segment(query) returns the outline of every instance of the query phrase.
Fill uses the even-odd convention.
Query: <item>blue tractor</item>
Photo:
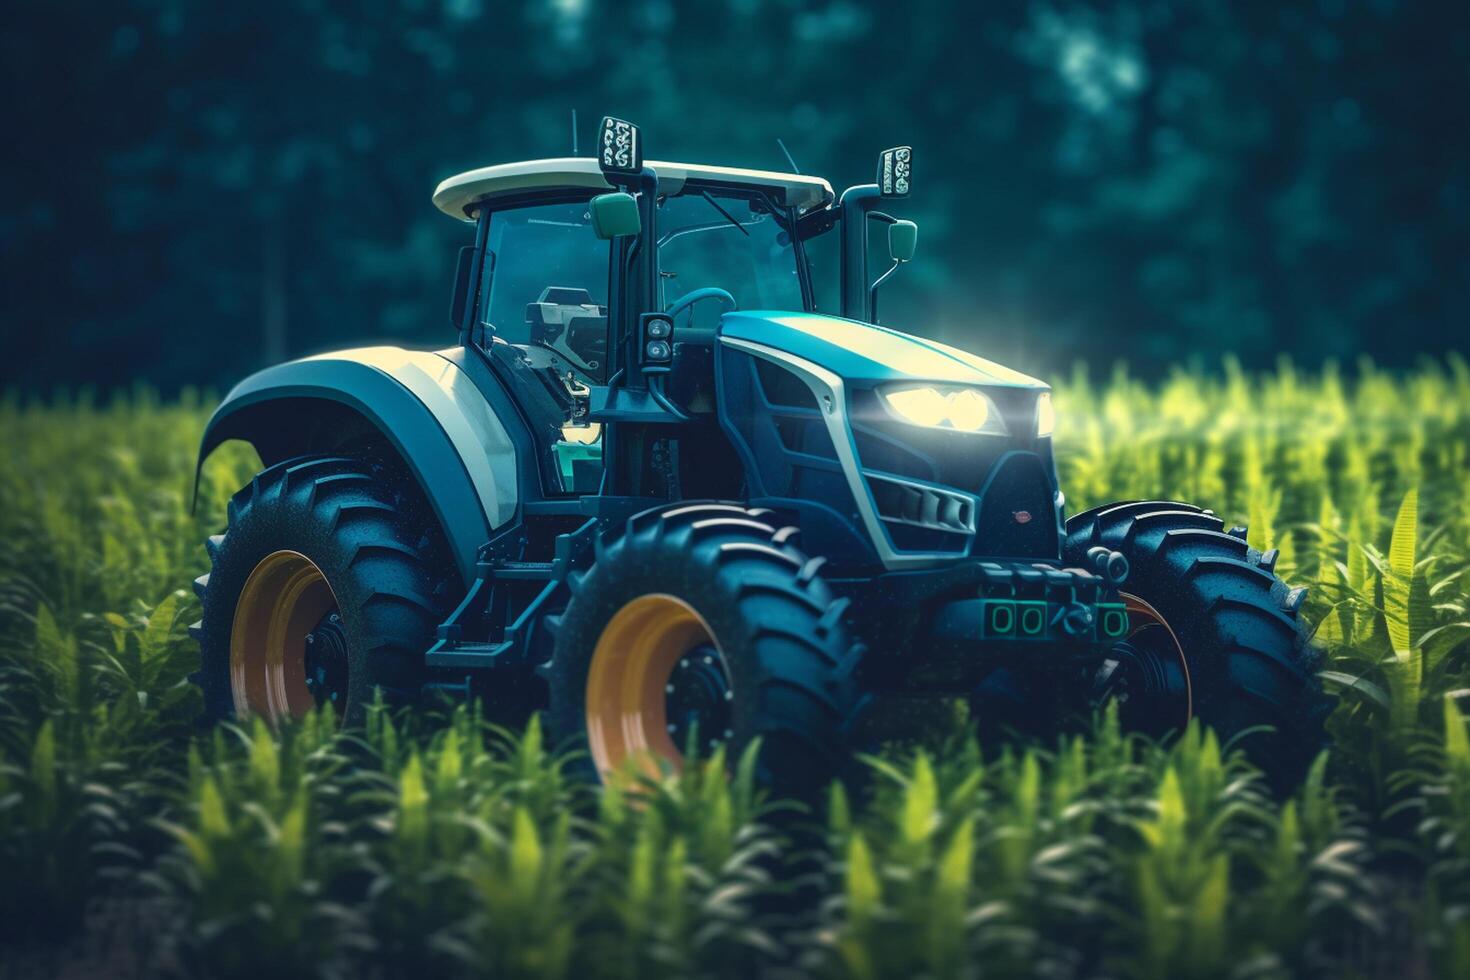
[[[1054,464],[1052,399],[1046,384],[966,352],[878,324],[878,285],[914,255],[916,226],[887,212],[910,192],[911,148],[883,152],[876,182],[835,194],[815,176],[644,160],[638,128],[605,118],[594,156],[494,165],[443,181],[433,202],[475,234],[459,255],[451,313],[459,342],[435,353],[382,346],[321,355],[274,366],[240,382],[211,417],[199,463],[226,439],[252,442],[266,468],[230,501],[228,528],[207,542],[213,569],[195,583],[203,605],[199,681],[209,716],[284,719],[328,703],[350,725],[378,698],[408,703],[433,690],[481,699],[493,717],[513,721],[541,709],[556,738],[581,747],[590,774],[656,772],[724,746],[730,759],[758,740],[757,774],[778,792],[810,790],[842,768],[872,706],[896,695],[967,697],[981,725],[1033,729],[1113,699],[1129,727],[1163,734],[1196,717],[1243,741],[1277,778],[1290,781],[1319,748],[1324,703],[1299,617],[1303,596],[1274,575],[1275,552],[1260,553],[1207,509],[1171,501],[1119,502],[1067,518]],[[833,313],[819,310],[818,257],[828,250],[841,262]]]

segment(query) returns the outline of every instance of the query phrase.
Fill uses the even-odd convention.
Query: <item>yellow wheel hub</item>
[[[283,549],[266,557],[252,570],[237,600],[232,626],[230,649],[230,678],[236,716],[259,714],[273,723],[303,715],[316,704],[305,675],[307,638],[338,605],[328,581],[317,565],[300,553]]]
[[[689,656],[706,649],[709,653],[698,657],[702,665],[723,672],[723,658],[711,629],[697,611],[684,600],[665,594],[648,594],[635,599],[619,609],[603,630],[594,649],[586,687],[586,728],[594,763],[604,778],[619,772],[631,758],[638,771],[653,777],[660,775],[659,759],[670,761],[676,770],[682,767],[683,753],[672,734],[667,704],[676,668],[689,666]],[[722,698],[730,697],[726,686]]]

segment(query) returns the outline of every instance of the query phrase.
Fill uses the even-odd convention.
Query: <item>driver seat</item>
[[[529,343],[550,347],[562,347],[589,367],[600,367],[606,359],[607,345],[606,331],[607,308],[594,303],[587,289],[577,287],[547,286],[536,301],[528,304],[525,311]]]

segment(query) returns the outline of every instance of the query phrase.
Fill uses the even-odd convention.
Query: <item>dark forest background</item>
[[[916,194],[904,210],[921,224],[919,259],[884,293],[885,320],[1036,372],[1124,358],[1145,374],[1177,361],[1234,353],[1256,366],[1286,351],[1308,365],[1365,352],[1391,365],[1466,344],[1470,299],[1470,3],[1396,0],[972,3],[911,0],[875,6],[843,0],[542,0],[526,4],[481,0],[259,0],[246,4],[148,0],[8,2],[0,32],[6,126],[0,161],[0,382],[39,391],[77,383],[226,384],[267,361],[355,342],[446,344],[452,257],[468,230],[434,211],[428,195],[443,176],[490,163],[570,152],[570,111],[578,109],[584,148],[603,112],[640,122],[650,157],[782,169],[781,137],[804,171],[826,175],[837,188],[871,180],[877,150],[903,141],[916,145]]]

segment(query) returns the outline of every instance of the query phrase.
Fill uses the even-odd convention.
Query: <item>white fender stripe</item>
[[[363,364],[391,377],[408,390],[429,410],[450,440],[465,467],[492,529],[502,526],[513,518],[519,500],[514,446],[505,428],[469,377],[459,367],[439,353],[382,346],[321,354],[304,360],[349,361]]]

